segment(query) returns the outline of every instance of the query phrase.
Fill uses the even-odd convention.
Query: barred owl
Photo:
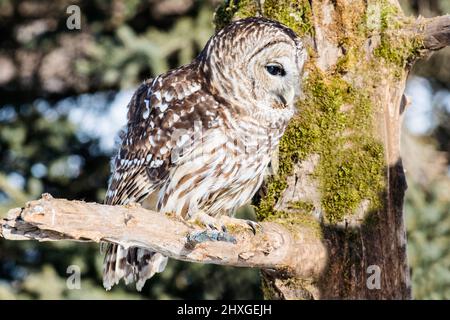
[[[137,89],[128,106],[127,125],[123,133],[120,149],[112,161],[112,174],[104,203],[112,205],[143,202],[148,197],[156,198],[156,210],[162,213],[170,212],[189,220],[199,211],[210,217],[233,214],[237,208],[249,202],[262,183],[265,171],[284,131],[295,110],[294,102],[300,90],[300,80],[306,55],[302,42],[293,31],[280,23],[262,18],[249,18],[233,22],[213,36],[199,55],[193,62],[146,81]],[[102,281],[108,290],[122,278],[128,283],[135,281],[137,290],[141,290],[146,280],[158,272],[162,272],[168,260],[161,254],[137,247],[125,248],[117,244],[107,244]]]

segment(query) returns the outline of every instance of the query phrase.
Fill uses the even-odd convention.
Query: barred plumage
[[[261,185],[265,171],[284,131],[295,110],[294,100],[298,92],[302,69],[306,55],[302,43],[292,30],[276,22],[261,18],[250,18],[234,22],[211,38],[200,55],[190,64],[171,71],[145,82],[138,88],[128,106],[128,121],[126,130],[122,134],[122,143],[119,151],[112,162],[112,174],[105,203],[112,204],[140,203],[151,196],[156,199],[155,208],[162,213],[171,212],[187,219],[200,210],[212,216],[232,215],[235,210],[249,201]],[[125,248],[110,244],[107,249],[104,266],[104,285],[108,289],[122,278],[127,282],[135,281],[139,291],[148,278],[164,269],[167,259],[158,253],[153,253],[141,248]]]

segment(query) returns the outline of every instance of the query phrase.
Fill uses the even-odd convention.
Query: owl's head
[[[302,71],[307,54],[301,39],[289,28],[277,22],[262,18],[248,18],[233,22],[212,37],[202,53],[202,67],[211,86],[221,97],[234,105],[243,105],[252,115],[267,117],[292,116],[296,97],[300,94]]]

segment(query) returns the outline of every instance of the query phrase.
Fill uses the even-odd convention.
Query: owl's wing
[[[137,90],[133,96],[128,106],[128,121],[126,130],[121,135],[122,141],[120,149],[116,156],[112,161],[112,174],[105,200],[105,204],[125,204],[129,202],[141,202],[153,191],[166,181],[170,169],[175,165],[180,153],[188,153],[194,139],[200,131],[215,126],[218,115],[218,102],[203,90],[199,82],[192,79],[187,79],[186,72],[180,72],[175,75],[169,74],[164,79],[158,78],[144,82]]]

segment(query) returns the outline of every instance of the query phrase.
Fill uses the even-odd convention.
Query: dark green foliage
[[[406,199],[405,210],[407,227],[408,247],[408,252],[412,278],[414,299],[450,299],[450,183],[444,180],[435,182],[425,190],[416,182],[410,181]]]

